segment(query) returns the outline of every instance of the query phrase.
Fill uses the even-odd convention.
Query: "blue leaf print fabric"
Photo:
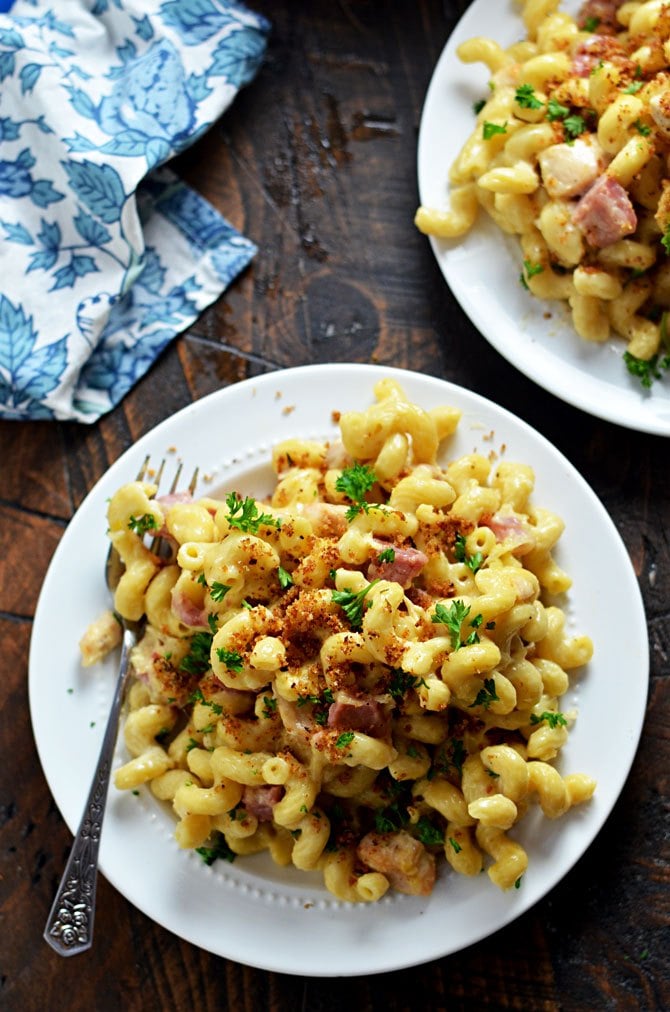
[[[0,13],[0,415],[4,419],[67,419],[91,423],[115,406],[151,365],[166,345],[219,296],[257,252],[253,243],[238,233],[212,206],[180,180],[166,163],[200,137],[231,103],[240,88],[252,81],[263,59],[270,26],[265,19],[233,0],[50,0],[15,0],[8,13]]]

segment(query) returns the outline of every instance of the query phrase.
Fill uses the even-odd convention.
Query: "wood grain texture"
[[[517,1009],[551,1011],[670,1009],[668,804],[670,781],[670,441],[635,433],[590,417],[537,388],[496,353],[469,323],[446,287],[426,241],[411,225],[417,199],[415,154],[422,103],[435,61],[466,2],[353,0],[349,2],[258,0],[253,5],[274,23],[268,58],[257,79],[206,137],[177,161],[178,171],[260,247],[251,268],[169,349],[119,407],[95,425],[0,422],[0,724],[0,889],[3,942],[0,963],[0,1008],[11,1010],[146,1010],[180,1008],[239,1012],[311,1010]],[[411,368],[454,381],[496,401],[536,427],[565,454],[588,480],[611,514],[631,555],[647,608],[652,662],[651,689],[642,741],[624,792],[592,847],[560,885],[518,921],[461,953],[411,970],[353,980],[292,977],[250,969],[199,951],[148,920],[105,882],[99,882],[95,949],[84,957],[61,961],[40,939],[71,838],[51,798],[32,739],[27,698],[27,669],[31,619],[43,575],[67,520],[111,462],[151,427],[189,402],[247,377],[292,365],[334,361],[376,362]],[[624,607],[612,620],[612,637],[627,636]],[[612,679],[635,679],[636,671],[612,671]]]

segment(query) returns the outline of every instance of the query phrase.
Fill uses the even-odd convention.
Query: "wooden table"
[[[412,226],[417,197],[415,155],[421,107],[432,69],[466,1],[404,0],[395,3],[259,0],[253,5],[275,24],[266,62],[260,74],[215,128],[179,161],[181,173],[260,246],[252,267],[169,349],[119,407],[92,427],[63,423],[0,423],[0,663],[2,674],[0,794],[0,889],[2,916],[0,1007],[15,1010],[282,1009],[658,1009],[670,1007],[668,862],[670,583],[670,441],[619,428],[576,410],[538,388],[498,355],[470,324],[444,284],[426,240]],[[195,399],[245,378],[301,363],[365,361],[404,367],[452,380],[500,403],[541,431],[586,476],[612,516],[628,548],[646,602],[653,673],[647,717],[637,758],[620,799],[594,844],[560,885],[518,921],[465,951],[418,968],[368,978],[326,980],[253,970],[200,951],[154,924],[102,880],[99,885],[95,947],[88,955],[62,961],[41,940],[43,925],[72,839],[47,789],[32,738],[27,696],[27,661],[32,617],[43,575],[66,525],[90,488],[126,447],[161,420]],[[611,636],[626,638],[625,608],[612,616]],[[612,671],[612,678],[635,679],[636,671]],[[608,722],[607,695],[603,695],[602,720]]]

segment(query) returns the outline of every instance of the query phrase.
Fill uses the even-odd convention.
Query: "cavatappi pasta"
[[[670,346],[666,321],[670,298],[670,5],[662,0],[623,2],[619,0],[586,0],[575,19],[560,9],[559,0],[525,0],[519,4],[527,38],[505,49],[490,38],[476,37],[462,43],[456,52],[464,63],[484,62],[490,73],[490,93],[477,112],[475,126],[448,173],[451,189],[448,208],[419,207],[415,221],[421,232],[444,238],[458,238],[469,232],[482,207],[505,233],[519,237],[521,282],[537,298],[567,302],[576,333],[589,342],[605,342],[612,335],[626,340],[624,358],[628,369],[648,387],[670,367]]]
[[[389,889],[426,896],[447,867],[470,877],[484,870],[502,890],[518,884],[528,865],[513,828],[533,804],[552,820],[591,797],[596,783],[583,773],[559,774],[555,764],[576,714],[560,710],[571,670],[588,663],[593,649],[587,636],[570,634],[557,598],[571,583],[552,555],[564,525],[558,516],[532,503],[534,475],[528,464],[492,460],[475,453],[438,465],[439,446],[458,428],[459,411],[446,407],[425,411],[408,401],[399,385],[388,378],[375,385],[373,406],[340,416],[341,439],[331,444],[291,438],[272,452],[277,484],[268,503],[232,492],[216,498],[157,499],[155,485],[136,481],[117,490],[108,507],[110,536],[127,567],[114,599],[117,612],[134,619],[146,614],[146,632],[131,656],[134,674],[124,732],[128,759],[115,773],[116,787],[133,790],[146,783],[157,798],[173,805],[179,846],[198,849],[207,861],[268,851],[277,863],[321,873],[326,886],[340,901],[376,901]],[[175,545],[173,560],[154,555],[138,532],[148,527]]]

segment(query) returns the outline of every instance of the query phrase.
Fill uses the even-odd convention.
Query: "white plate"
[[[213,479],[210,487],[263,495],[273,485],[268,460],[273,442],[290,437],[327,438],[335,434],[332,412],[363,408],[373,401],[373,383],[387,375],[398,379],[411,399],[426,408],[451,403],[463,409],[463,419],[444,456],[500,450],[506,459],[530,462],[537,475],[535,502],[559,513],[568,523],[557,558],[575,579],[567,604],[570,627],[593,636],[596,654],[565,700],[579,707],[579,717],[564,753],[562,771],[585,771],[599,780],[593,801],[552,823],[533,811],[518,834],[530,853],[530,865],[520,888],[503,895],[483,874],[472,881],[443,869],[431,898],[385,897],[377,905],[348,905],[330,898],[319,877],[276,867],[265,855],[206,867],[195,853],[180,851],[173,839],[174,819],[145,789],[137,796],[111,788],[101,847],[101,867],[108,880],[132,903],[177,935],[209,951],[257,967],[286,973],[326,976],[367,974],[411,966],[457,951],[517,918],[559,881],[590,844],[614,805],[630,768],[639,737],[647,693],[648,653],[645,620],[639,590],[626,549],[601,503],[569,462],[540,435],[510,414],[477,395],[440,380],[400,370],[354,364],[311,366],[277,372],[233,385],[192,404],[143,437],[112,466],[81,505],[58,546],[40,594],[31,646],[29,694],[35,739],[51,792],[72,831],[78,824],[99,747],[114,680],[114,661],[84,671],[79,664],[77,643],[87,624],[109,605],[103,578],[107,498],[122,484],[133,478],[147,452],[156,461],[175,446],[188,474],[196,464]],[[616,633],[620,615],[626,614],[626,636]],[[114,764],[124,761],[121,745]]]
[[[591,414],[639,431],[670,436],[670,377],[656,382],[650,392],[645,392],[636,378],[630,376],[622,360],[625,342],[613,339],[603,345],[592,345],[577,336],[563,303],[537,300],[524,290],[518,281],[523,259],[517,237],[505,235],[483,211],[474,229],[460,241],[429,239],[439,265],[451,290],[469,318],[486,339],[519,370],[548,391]],[[473,103],[488,95],[488,69],[482,64],[463,64],[456,55],[456,46],[472,36],[487,35],[505,47],[526,36],[516,0],[474,0],[453,32],[437,64],[425,100],[418,141],[418,181],[421,204],[438,208],[448,207],[448,171],[475,124]],[[570,0],[561,7],[573,15],[580,4]]]

